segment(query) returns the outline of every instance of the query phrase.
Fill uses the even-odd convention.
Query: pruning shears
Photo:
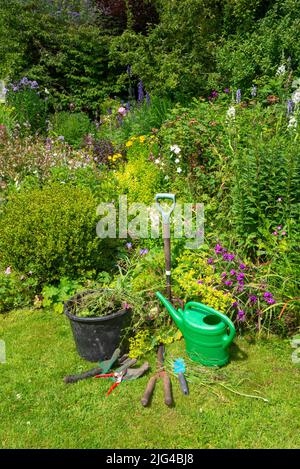
[[[127,372],[127,370],[122,370],[124,371],[118,372],[108,373],[96,375],[95,378],[113,378],[115,382],[113,384],[109,389],[106,394],[107,397],[123,380]]]

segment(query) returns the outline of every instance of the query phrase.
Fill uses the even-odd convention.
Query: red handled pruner
[[[123,370],[125,371],[109,373],[96,375],[95,378],[114,378],[115,382],[114,383],[109,389],[106,395],[107,396],[121,383],[127,371],[128,370]]]

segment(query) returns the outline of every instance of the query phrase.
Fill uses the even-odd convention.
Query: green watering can
[[[184,311],[179,308],[176,310],[173,306],[160,292],[156,292],[157,296],[169,312],[185,339],[187,353],[192,360],[199,362],[203,365],[208,366],[224,366],[229,360],[228,348],[235,336],[236,331],[232,322],[228,317],[212,308],[197,302],[188,302],[185,306]]]

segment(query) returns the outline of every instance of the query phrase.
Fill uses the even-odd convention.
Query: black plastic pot
[[[64,311],[70,322],[77,350],[80,356],[85,359],[92,362],[108,359],[112,356],[114,350],[120,346],[120,342],[123,336],[125,328],[129,325],[131,313],[130,309],[124,309],[106,316],[91,318],[82,318],[78,317],[71,312],[74,307],[74,303],[78,304],[83,296],[92,292],[88,291],[74,296],[67,301],[64,306]]]

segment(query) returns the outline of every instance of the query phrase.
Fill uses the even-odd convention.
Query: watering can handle
[[[158,209],[162,216],[163,222],[164,224],[168,224],[170,216],[174,209],[176,204],[176,198],[175,194],[167,193],[157,193],[155,197],[156,205]],[[162,206],[160,205],[159,200],[170,200],[173,202],[170,208],[167,212],[163,210]]]
[[[235,336],[236,332],[234,325],[230,319],[225,315],[208,306],[198,302],[195,302],[191,301],[186,304],[184,310],[188,309],[187,308],[196,310],[204,315],[209,314],[213,314],[219,317],[228,327],[230,332],[224,336],[224,343],[223,347],[225,348],[226,347],[231,343]]]

